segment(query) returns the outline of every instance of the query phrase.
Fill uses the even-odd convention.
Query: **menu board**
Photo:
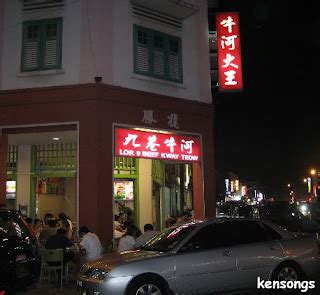
[[[133,200],[134,198],[134,181],[130,180],[118,180],[114,181],[114,199],[117,200]]]

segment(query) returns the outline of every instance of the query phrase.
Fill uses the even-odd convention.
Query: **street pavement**
[[[43,274],[42,280],[35,285],[26,289],[27,290],[17,292],[17,295],[74,295],[78,294],[76,284],[76,277],[77,271],[72,264],[70,269],[69,267],[69,273],[68,280],[67,284],[63,284],[63,288],[60,288],[60,282],[57,276],[51,278],[50,283],[48,283],[48,279],[47,274]],[[232,293],[227,293],[230,295],[275,295],[275,292],[270,291],[266,292],[259,292],[255,290],[251,291],[247,291]],[[316,280],[316,289],[303,293],[302,292],[298,294],[311,295],[320,295],[320,273]],[[218,295],[228,295],[226,294],[222,293]]]
[[[51,274],[50,282],[48,282],[48,273],[43,273],[42,277],[39,282],[35,285],[29,287],[25,290],[17,292],[17,295],[72,295],[77,295],[76,280],[77,269],[75,268],[75,264],[69,262],[69,273],[67,283],[64,282],[63,287],[64,288],[60,288],[60,281],[57,275]]]
[[[43,279],[43,280],[35,285],[30,287],[25,290],[17,292],[17,295],[70,295],[74,295],[78,294],[77,291],[76,284],[76,280],[74,279],[69,280],[68,283],[63,285],[63,288],[60,288],[59,282],[58,279],[52,280],[53,281],[49,283],[48,284],[47,279]]]
[[[52,281],[52,283],[48,284],[46,280],[44,280],[36,285],[24,291],[18,292],[17,295],[70,295],[74,295],[78,294],[77,291],[76,286],[76,282],[75,278],[68,281],[68,285],[64,285],[62,289],[60,289],[58,280]],[[228,295],[263,295],[265,294],[260,292],[254,291],[242,291],[244,292],[228,293]],[[302,293],[302,292],[299,294],[312,295],[320,295],[320,287],[318,283],[318,289]],[[266,295],[275,295],[271,292],[267,292]],[[221,295],[225,295],[223,294],[218,294]]]

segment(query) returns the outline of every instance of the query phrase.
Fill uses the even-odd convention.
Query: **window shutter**
[[[23,22],[23,40],[21,60],[21,71],[27,71],[44,70],[57,68],[61,68],[61,58],[62,28],[62,18],[57,18],[53,19],[48,19],[35,21]]]
[[[37,11],[41,9],[60,8],[64,6],[64,0],[23,0],[23,11]]]
[[[39,56],[40,30],[40,26],[36,24],[30,24],[26,26],[25,25],[24,36],[25,42],[24,47],[23,66],[25,70],[33,70],[38,68],[39,66]]]
[[[136,68],[138,72],[147,73],[149,72],[149,51],[148,47],[149,43],[149,37],[146,31],[140,30],[138,28],[137,33],[137,38],[136,59]]]
[[[153,66],[154,74],[158,76],[164,76],[164,39],[163,37],[156,34],[154,36],[154,43],[153,56],[154,54],[153,61]]]
[[[55,68],[59,66],[59,22],[55,22],[53,23],[47,23],[45,26],[45,38],[44,43],[45,41],[44,50],[44,68]]]
[[[179,45],[179,41],[176,39],[169,39],[169,78],[173,79],[178,81],[181,80],[180,67],[180,58],[179,54],[180,50]]]
[[[166,80],[182,83],[183,80],[182,75],[182,61],[181,38],[156,31],[136,25],[134,25],[134,69],[135,73]]]

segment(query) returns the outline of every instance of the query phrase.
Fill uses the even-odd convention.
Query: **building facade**
[[[43,218],[46,212],[58,213],[64,210],[78,226],[86,225],[99,234],[103,240],[110,241],[113,237],[113,219],[122,207],[128,207],[133,210],[136,224],[141,227],[146,223],[153,223],[160,229],[164,227],[164,221],[170,215],[178,214],[187,209],[193,213],[195,218],[212,217],[215,211],[213,156],[213,109],[211,91],[207,7],[206,1],[186,1],[182,3],[169,1],[116,0],[74,1],[0,0],[0,126],[1,130],[0,203],[26,210],[26,215]],[[139,154],[135,153],[120,154],[116,152],[119,141],[117,129],[126,130],[128,139],[137,129],[150,137],[145,147],[150,153]],[[160,134],[182,140],[172,145],[165,158],[156,157],[154,153],[166,140],[161,143],[156,141]],[[193,142],[199,142],[199,158],[190,158]],[[189,157],[175,158],[174,148],[181,146]],[[14,184],[13,193],[9,191],[8,182]],[[131,143],[135,150],[139,141]]]

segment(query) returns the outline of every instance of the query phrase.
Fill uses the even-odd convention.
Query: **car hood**
[[[126,251],[119,253],[113,253],[105,255],[96,260],[87,263],[87,267],[98,268],[111,269],[115,267],[116,266],[126,263],[132,262],[149,259],[165,255],[167,255],[167,253],[153,251],[133,250],[131,251]]]

